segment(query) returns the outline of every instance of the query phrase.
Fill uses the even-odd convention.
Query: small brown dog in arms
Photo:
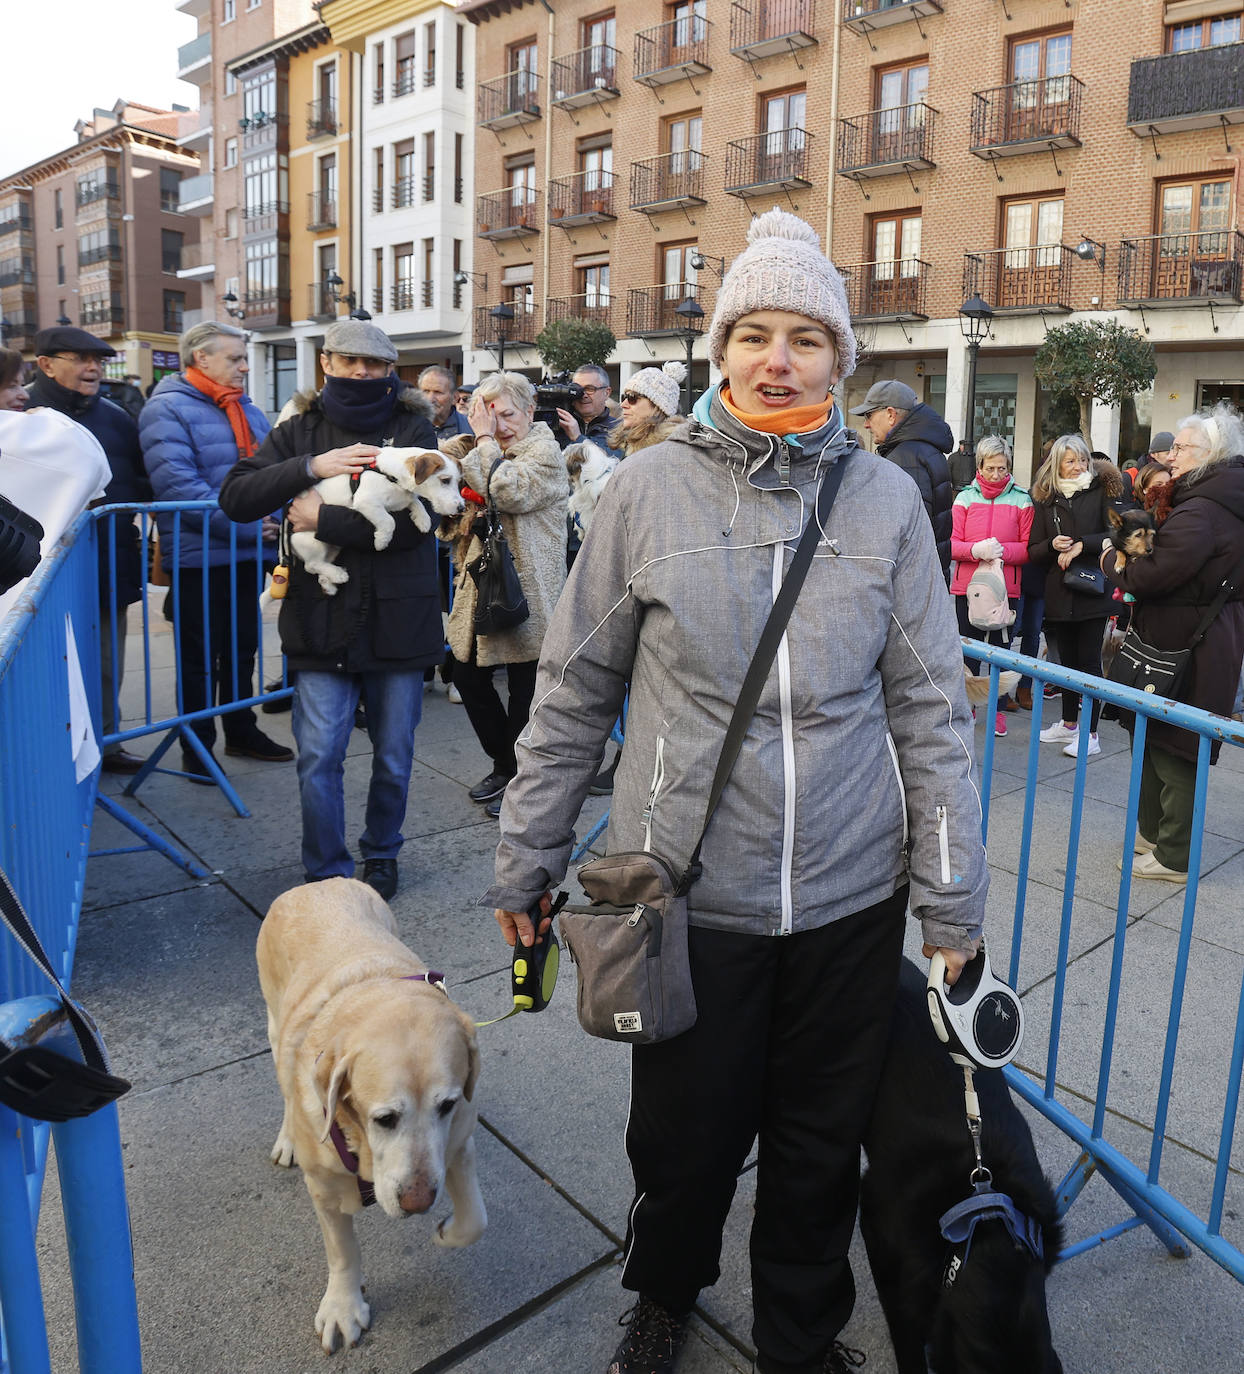
[[[291,889],[272,902],[256,942],[259,977],[268,1012],[268,1033],[285,1112],[271,1156],[276,1165],[300,1165],[323,1233],[330,1277],[314,1320],[324,1351],[358,1343],[372,1316],[362,1291],[361,1257],[352,1217],[365,1204],[369,1185],[382,1210],[393,1219],[429,1212],[447,1191],[454,1213],[436,1227],[435,1242],[448,1247],[466,1247],[482,1237],[488,1220],[476,1173],[473,1132],[478,1116],[473,1100],[480,1067],[475,1024],[447,997],[441,976],[430,972],[400,940],[388,905],[367,883],[338,877]]]
[[[1108,538],[1115,551],[1115,573],[1121,573],[1130,559],[1152,555],[1156,526],[1152,514],[1142,509],[1125,510],[1122,514],[1107,506],[1106,515],[1111,528]]]

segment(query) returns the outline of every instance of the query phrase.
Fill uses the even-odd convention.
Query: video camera
[[[573,382],[569,371],[544,377],[535,388],[536,405],[534,420],[546,423],[555,434],[559,434],[557,410],[561,409],[573,412],[575,404],[583,399],[584,393],[583,387]]]
[[[31,575],[41,560],[40,543],[44,534],[43,525],[0,494],[0,593],[7,591],[18,582]]]

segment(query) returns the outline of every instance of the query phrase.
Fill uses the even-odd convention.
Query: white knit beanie
[[[664,416],[669,417],[678,413],[680,387],[686,376],[686,367],[681,361],[672,360],[664,363],[660,369],[653,367],[644,368],[627,379],[622,392],[632,392],[648,399]]]
[[[708,336],[709,359],[720,369],[726,338],[732,325],[747,312],[765,310],[787,310],[815,320],[827,327],[835,343],[840,380],[850,376],[856,365],[856,347],[843,280],[834,265],[821,250],[819,236],[810,224],[776,207],[753,220],[748,232],[748,247],[734,260],[718,292]]]

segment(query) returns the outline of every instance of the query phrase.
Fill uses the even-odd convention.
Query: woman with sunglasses
[[[686,375],[685,365],[678,361],[668,361],[661,368],[651,367],[640,370],[627,381],[621,396],[622,418],[610,433],[610,443],[626,457],[642,449],[665,440],[681,420],[678,410],[679,389]]]

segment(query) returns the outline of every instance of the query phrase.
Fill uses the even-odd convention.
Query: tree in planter
[[[1075,322],[1050,330],[1034,356],[1034,370],[1037,380],[1052,391],[1070,393],[1079,405],[1081,435],[1089,441],[1092,399],[1114,406],[1150,385],[1157,373],[1153,346],[1140,332],[1127,328],[1112,320]]]
[[[596,364],[604,366],[616,347],[616,337],[608,326],[594,321],[564,317],[545,326],[536,337],[535,343],[547,370],[552,374],[570,372],[586,364]]]

